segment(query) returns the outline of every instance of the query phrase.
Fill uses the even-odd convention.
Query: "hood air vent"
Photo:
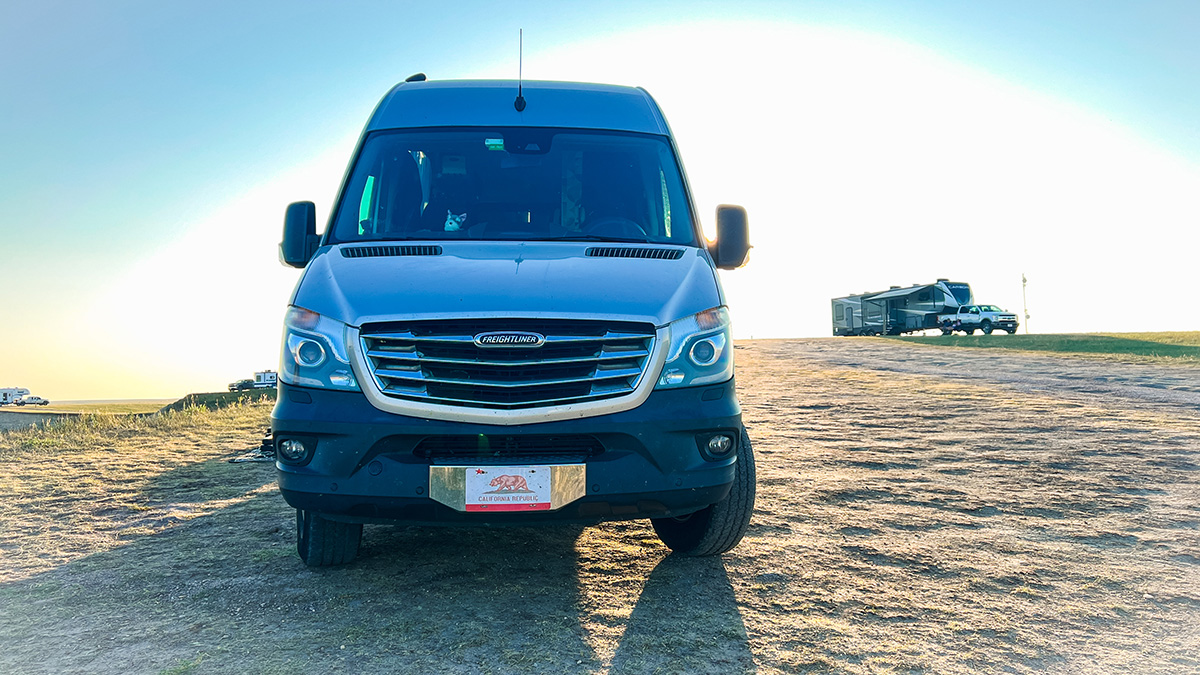
[[[434,245],[415,246],[411,245],[402,246],[396,245],[389,245],[385,246],[367,246],[341,247],[343,257],[351,258],[374,257],[415,256],[437,256],[442,254],[442,247]]]
[[[589,247],[584,255],[591,257],[636,258],[676,260],[683,256],[683,249],[646,248],[628,247]]]

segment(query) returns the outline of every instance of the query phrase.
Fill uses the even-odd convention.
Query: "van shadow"
[[[120,545],[0,585],[0,672],[152,672],[192,668],[214,673],[275,672],[593,672],[604,669],[614,641],[597,635],[581,577],[580,549],[592,560],[614,554],[582,538],[580,526],[463,529],[367,526],[358,562],[339,568],[309,569],[295,555],[295,513],[270,486],[271,464],[231,464],[223,457],[171,470],[138,487],[149,512],[96,511],[95,519],[137,519],[115,533]],[[616,650],[610,672],[753,672],[753,665],[730,584],[720,560],[663,559],[643,582],[645,557],[640,565],[619,564],[614,568],[630,591],[624,607],[636,602]]]
[[[576,542],[584,528],[565,524],[561,526],[480,528],[366,527],[359,561],[347,568],[322,572],[334,583],[358,579],[372,591],[373,613],[385,617],[378,622],[379,636],[391,635],[387,642],[401,640],[407,650],[406,666],[413,672],[475,671],[570,673],[595,660],[595,653],[587,643],[578,608],[581,602],[575,575],[579,563]]]
[[[610,673],[676,672],[695,673],[755,673],[756,669],[747,634],[724,563],[720,558],[690,558],[668,555],[658,563],[648,577],[629,619],[612,661]]]

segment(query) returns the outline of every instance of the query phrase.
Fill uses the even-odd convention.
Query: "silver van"
[[[755,503],[754,461],[735,392],[730,317],[716,271],[744,265],[749,248],[746,212],[736,205],[717,208],[717,242],[705,242],[668,124],[651,95],[639,88],[558,82],[430,81],[416,75],[388,92],[365,125],[324,233],[317,235],[313,202],[288,205],[279,256],[284,264],[303,269],[286,313],[277,402],[271,417],[280,490],[297,514],[297,546],[304,563],[315,566],[345,564],[356,558],[364,523],[520,524],[648,518],[665,545],[684,555],[716,555],[732,549],[745,533]]]

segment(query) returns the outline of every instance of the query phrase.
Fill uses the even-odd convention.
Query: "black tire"
[[[299,555],[305,564],[311,567],[318,567],[349,564],[357,557],[363,529],[363,524],[338,522],[324,519],[314,512],[297,509],[297,548]]]
[[[650,519],[654,529],[660,540],[676,554],[695,557],[720,555],[734,548],[742,539],[747,529],[754,508],[756,487],[753,451],[747,432],[743,428],[737,451],[737,458],[733,484],[726,499],[689,515],[676,518]]]
[[[20,400],[15,402],[15,405],[20,406],[24,406],[25,404],[25,402]]]
[[[992,324],[990,320],[984,320],[981,324],[981,329],[984,334],[988,335],[992,334],[993,330]]]

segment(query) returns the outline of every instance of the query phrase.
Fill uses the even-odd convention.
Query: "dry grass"
[[[1163,344],[1200,347],[1200,331],[1180,331],[1176,332],[1154,332],[1132,333],[1098,333],[1098,335],[1124,339],[1152,342]]]
[[[455,530],[367,527],[361,561],[344,569],[310,571],[295,558],[291,513],[274,491],[270,464],[229,464],[226,459],[256,445],[269,408],[260,402],[217,412],[194,408],[125,426],[82,420],[75,429],[0,434],[0,672],[171,672],[732,673],[1179,673],[1200,671],[1200,394],[1194,368],[1110,372],[1168,398],[1122,397],[1133,383],[1094,394],[1078,386],[1076,361],[1007,354],[1004,370],[1037,369],[1036,387],[984,375],[965,380],[892,369],[931,351],[888,341],[762,341],[738,345],[739,386],[759,465],[759,506],[744,544],[719,560],[671,558],[644,522],[556,528]]]
[[[87,413],[50,426],[0,433],[0,549],[5,555],[5,565],[0,570],[0,581],[18,579],[124,543],[223,508],[230,496],[216,488],[196,490],[185,469],[203,460],[246,449],[254,435],[262,436],[268,404],[245,404],[217,412],[198,407],[152,416],[139,416]]]
[[[747,389],[747,422],[758,440],[760,507],[755,523],[762,533],[740,548],[731,572],[744,579],[768,578],[757,593],[743,596],[767,618],[776,602],[788,620],[746,621],[760,627],[776,668],[856,672],[1182,672],[1200,668],[1200,567],[1200,494],[1197,410],[1102,398],[1082,402],[1075,392],[1030,393],[984,380],[956,381],[934,376],[830,366],[820,361],[796,364],[794,342],[766,342],[739,351],[739,370]],[[895,349],[895,361],[914,357]]]
[[[166,405],[172,402],[176,399],[150,399],[152,400],[106,401],[70,401],[60,402],[56,401],[44,409],[39,406],[38,409],[53,412],[95,413],[120,414],[139,414],[156,412]]]

